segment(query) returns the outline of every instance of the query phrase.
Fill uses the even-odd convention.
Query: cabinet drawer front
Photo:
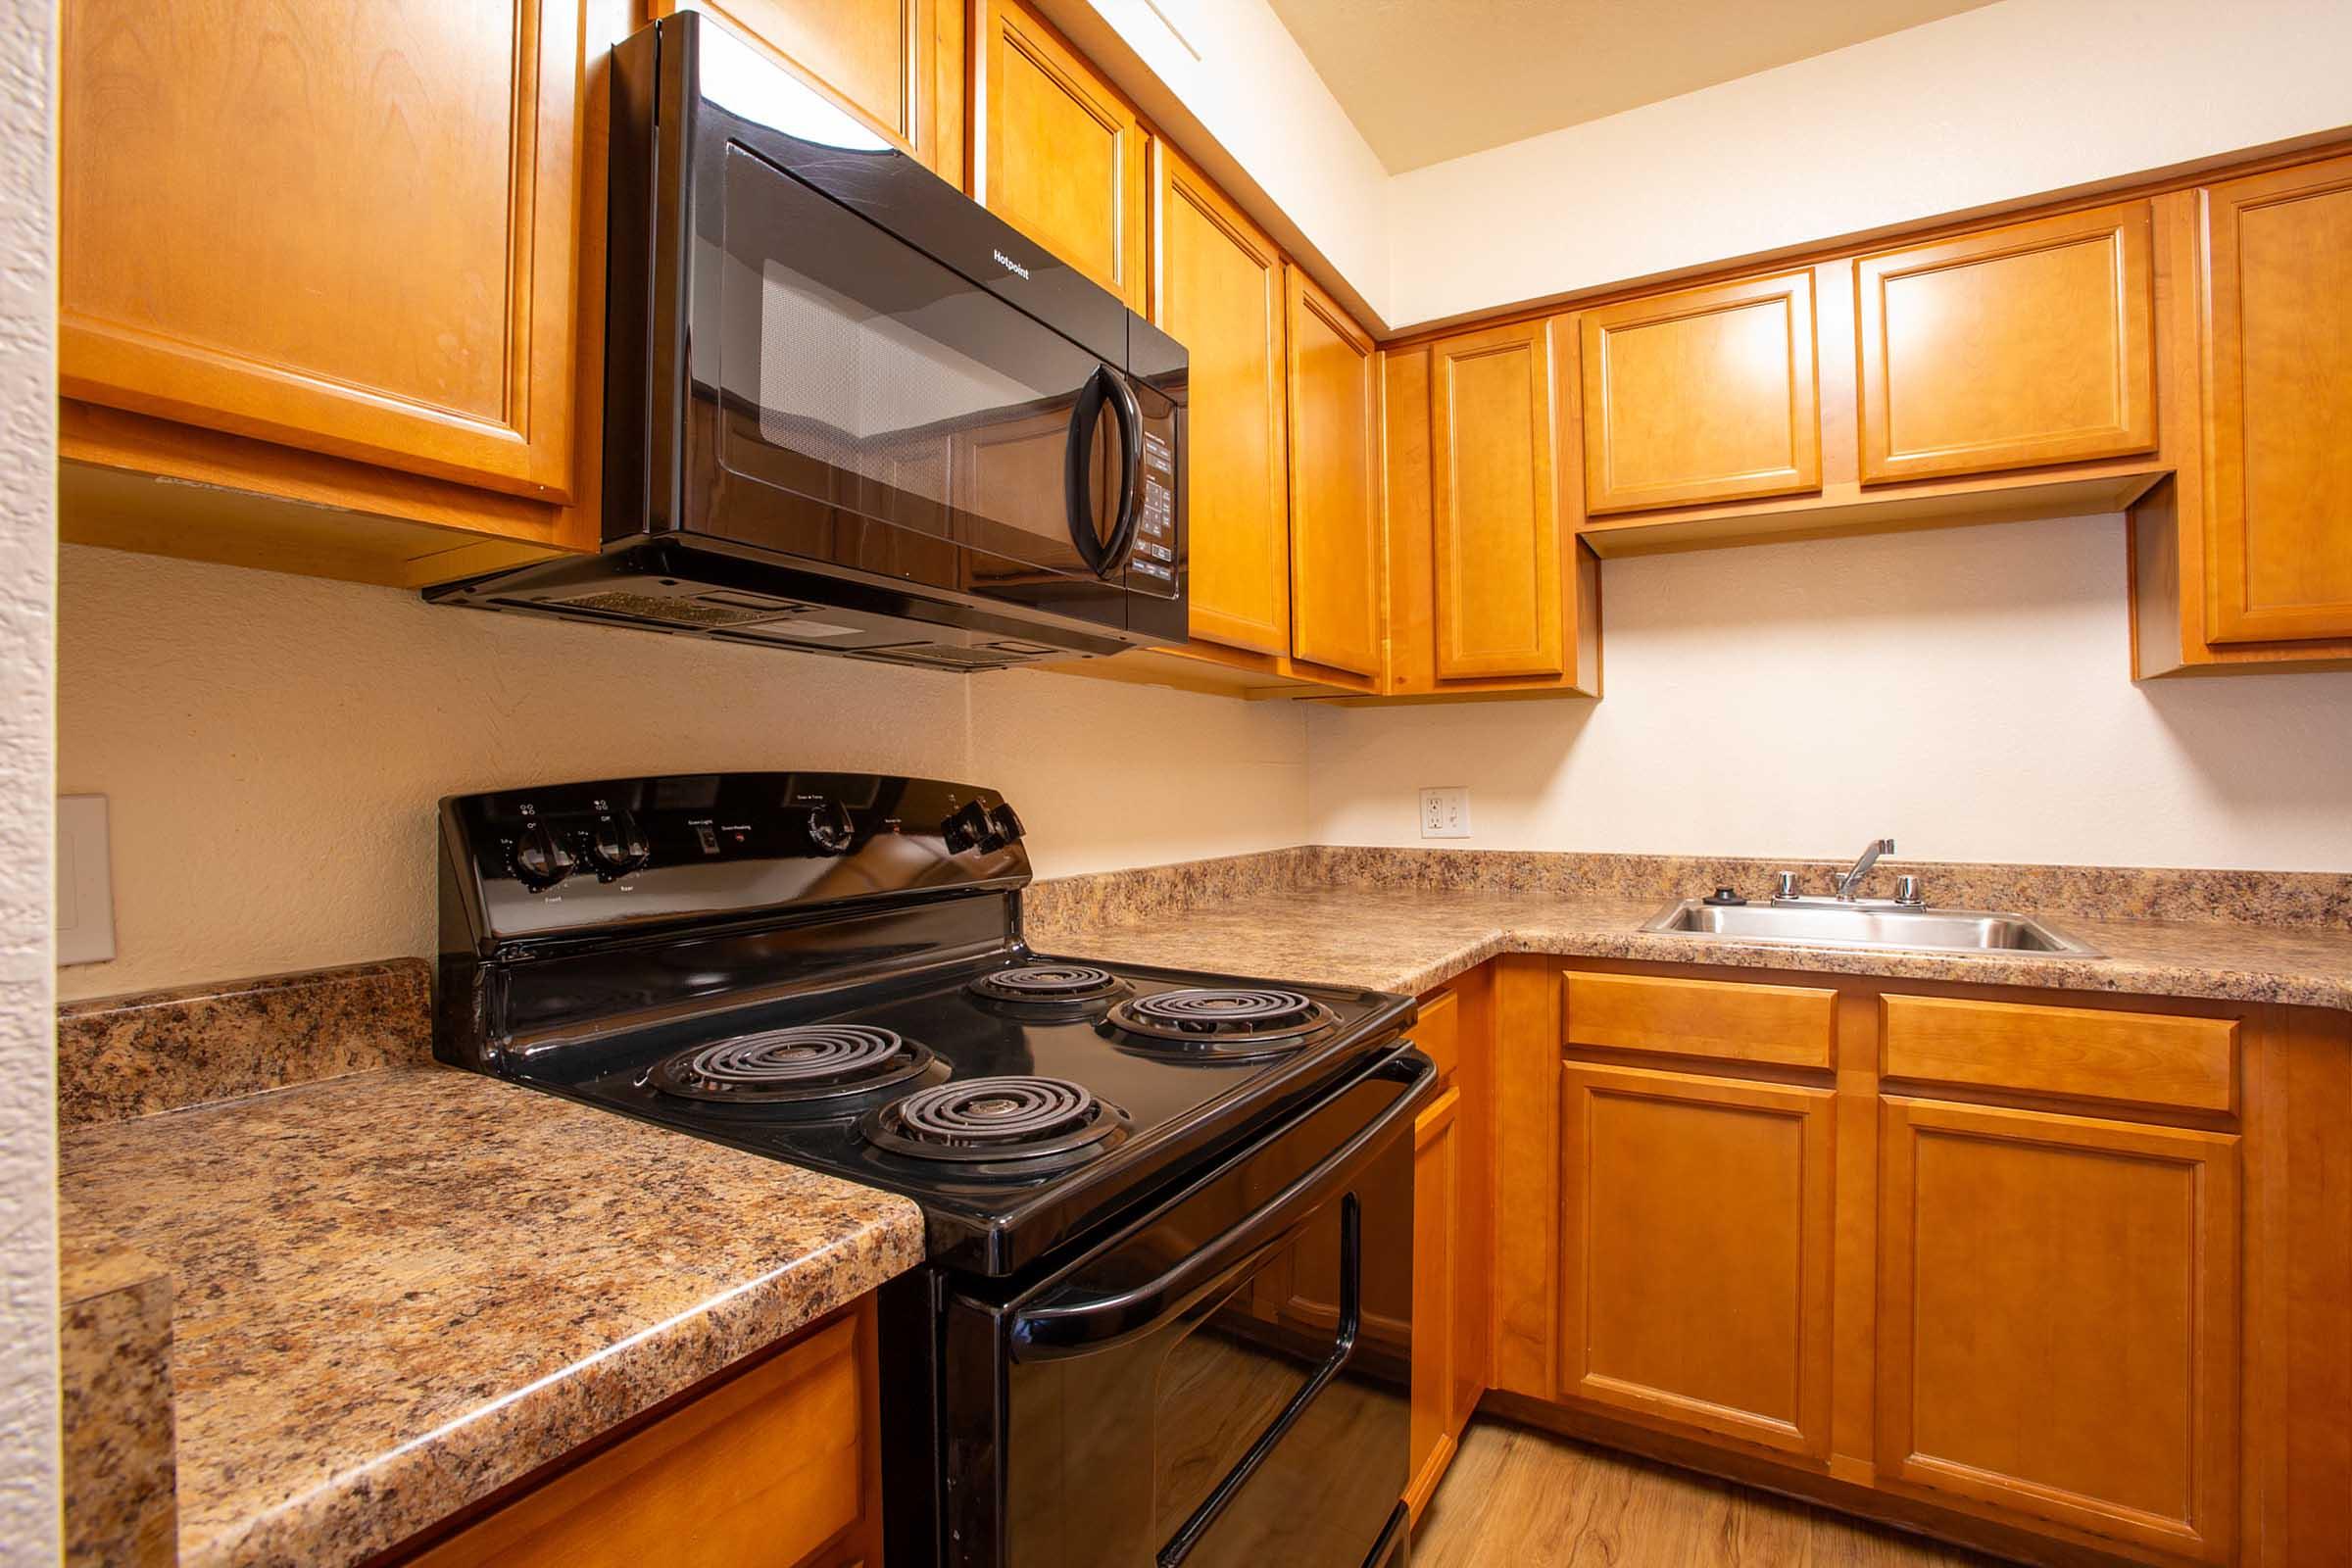
[[[1562,1067],[1559,1393],[1775,1449],[1819,1455],[1828,1449],[1834,1092],[1661,1071],[1569,1064]]]
[[[864,1496],[866,1396],[858,1335],[871,1332],[870,1317],[861,1314],[835,1323],[545,1485],[413,1561],[411,1568],[574,1568],[686,1562],[716,1568],[771,1568],[798,1563],[858,1520],[871,1501]]]
[[[1833,1063],[1836,993],[1832,990],[1723,982],[1571,972],[1563,985],[1564,1041],[1567,1046],[1642,1052],[1827,1070]]]
[[[2220,1111],[2231,1109],[2238,1026],[2234,1020],[1890,995],[1882,998],[1886,1076],[1935,1083],[2014,1090],[2064,1097]]]
[[[2227,1562],[2235,1550],[2239,1140],[2232,1136],[2045,1113],[1888,1098],[1884,1103],[1878,1389],[1879,1471],[1890,1479],[2184,1556]]]
[[[1595,514],[1805,493],[1820,488],[1820,461],[1812,274],[1802,271],[1600,307],[1581,316],[1583,400],[1588,512]]]
[[[1863,257],[1856,262],[1862,479],[1867,483],[1988,471],[2145,453],[2156,447],[2150,207],[2140,201]]]
[[[2203,323],[2210,388],[2207,608],[2211,641],[2251,642],[2352,637],[2352,399],[2344,389],[2352,383],[2352,157],[2227,182],[2202,193],[2209,308]]]
[[[1418,1020],[1411,1035],[1414,1044],[1437,1064],[1441,1084],[1449,1084],[1455,1076],[1459,1061],[1459,1000],[1455,993],[1447,991],[1435,994],[1422,1001]]]

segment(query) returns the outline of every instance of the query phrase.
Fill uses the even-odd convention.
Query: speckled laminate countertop
[[[352,1562],[391,1545],[917,1263],[924,1248],[920,1212],[907,1200],[465,1072],[423,1065],[371,1071],[169,1114],[67,1130],[61,1146],[61,1189],[72,1213],[170,1269],[179,1559],[184,1568]]]
[[[1501,953],[1524,953],[1814,971],[2158,996],[2190,997],[2352,1008],[2352,930],[2213,922],[2115,921],[2052,915],[2045,923],[2103,952],[2101,958],[2024,954],[1965,955],[1771,945],[1706,937],[1641,933],[1638,928],[1663,906],[1657,898],[1393,888],[1312,887],[1266,890],[1140,919],[1072,918],[1032,923],[1027,939],[1041,952],[1403,992],[1425,991]]]

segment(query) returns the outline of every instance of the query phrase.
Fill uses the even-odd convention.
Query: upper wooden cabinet
[[[1145,132],[1128,102],[1035,14],[1012,0],[975,0],[975,75],[973,92],[975,197],[1054,254],[1140,311],[1145,309]]]
[[[649,14],[656,19],[684,10],[701,10],[765,50],[947,178],[961,184],[962,0],[649,0]]]
[[[1834,1095],[1830,1090],[1572,1062],[1562,1068],[1559,1394],[1770,1448],[1818,1457],[1829,1450]]]
[[[1863,256],[1855,261],[1862,481],[1871,483],[1984,472],[2143,453],[2157,446],[2150,208],[2143,200]]]
[[[1292,653],[1300,662],[1377,677],[1383,670],[1383,633],[1379,472],[1379,393],[1374,344],[1339,307],[1294,267],[1286,267],[1292,630]]]
[[[134,0],[69,0],[63,13],[59,69],[59,387],[70,398],[532,498],[563,500],[574,485],[574,361],[583,23],[581,0],[426,0],[350,4],[315,14],[255,0],[158,6]]]
[[[1444,340],[1433,346],[1430,379],[1436,598],[1436,674],[1441,678],[1472,676],[1555,676],[1564,666],[1562,558],[1564,548],[1555,476],[1556,436],[1549,325],[1541,321],[1494,328]]]
[[[2352,157],[2223,182],[2202,192],[2206,297],[2204,359],[2209,370],[2206,636],[2218,644],[2352,637]]]
[[[1284,267],[1275,245],[1207,180],[1164,144],[1153,145],[1155,262],[1152,271],[1152,319],[1186,346],[1189,354],[1187,439],[1190,630],[1194,637],[1275,656],[1288,651],[1290,639],[1290,550],[1284,336]]]
[[[1887,1478],[2144,1546],[2218,1563],[2233,1559],[2235,1538],[2238,1254],[2237,1137],[2028,1111],[1889,1098],[1886,1102],[1879,1310],[1878,1464]]]
[[[1812,277],[1799,271],[1602,306],[1580,314],[1586,508],[1595,514],[1812,492],[1820,487],[1820,444]]]

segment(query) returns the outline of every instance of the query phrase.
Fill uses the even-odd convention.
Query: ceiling
[[[1274,9],[1390,172],[1399,172],[1631,109],[1979,7],[1989,0],[1269,0]]]

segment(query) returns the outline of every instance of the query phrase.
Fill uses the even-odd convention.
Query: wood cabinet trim
[[[1566,1062],[1559,1069],[1560,1278],[1556,1397],[1579,1399],[1631,1411],[1771,1450],[1817,1459],[1827,1454],[1830,1438],[1836,1093],[1828,1090],[1649,1069]],[[1795,1381],[1792,1418],[1781,1418],[1589,1370],[1592,1233],[1590,1107],[1602,1097],[1687,1104],[1792,1120],[1800,1130],[1799,1212],[1793,1219],[1796,1274],[1790,1310],[1796,1337],[1788,1351]]]
[[[1660,1054],[1825,1071],[1835,1064],[1835,990],[1697,979],[1570,972],[1562,987],[1562,1038],[1567,1047]]]
[[[2232,1019],[1886,994],[1881,998],[1885,1076],[1918,1082],[2219,1112],[2234,1108],[2239,1025]]]
[[[2230,1562],[2235,1546],[2239,1242],[2237,1136],[2084,1117],[1888,1096],[1882,1098],[1881,1244],[1878,1389],[1878,1465],[1885,1479],[2011,1513],[2207,1562]],[[1920,1134],[2185,1167],[2195,1185],[2188,1333],[2190,1350],[2184,1400],[2189,1419],[2186,1480],[2192,1501],[2180,1519],[2024,1476],[1919,1450],[1914,1368],[1917,1278],[1917,1147]]]
[[[1758,499],[1818,491],[1821,484],[1821,436],[1818,410],[1818,356],[1812,272],[1800,270],[1688,289],[1594,307],[1577,315],[1581,340],[1586,511],[1591,514]],[[1617,333],[1728,315],[1773,302],[1784,301],[1788,318],[1785,398],[1790,461],[1781,466],[1639,483],[1619,482],[1614,473],[1617,443],[1612,422],[1612,338]]]
[[[1855,257],[1860,453],[1860,479],[1866,484],[1981,473],[2147,453],[2157,448],[2151,208],[2144,199]],[[1897,360],[1887,341],[1886,286],[1891,282],[2036,255],[2102,241],[2113,248],[2115,372],[2116,416],[2109,422],[2057,430],[2019,430],[1973,440],[1910,448],[1896,446],[1892,402]]]

